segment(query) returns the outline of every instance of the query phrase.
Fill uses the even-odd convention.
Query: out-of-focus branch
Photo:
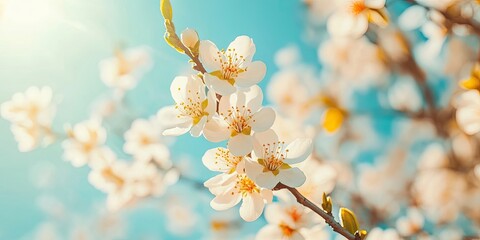
[[[349,240],[361,240],[361,238],[352,234],[345,229],[340,223],[336,221],[332,214],[326,212],[315,204],[309,200],[304,196],[296,189],[285,185],[280,183],[273,189],[275,190],[286,189],[292,193],[295,197],[298,203],[310,209],[316,213],[325,220],[326,223],[336,232],[340,234]]]

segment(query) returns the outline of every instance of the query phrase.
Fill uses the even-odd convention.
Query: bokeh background
[[[0,10],[0,103],[9,100],[14,93],[23,91],[30,86],[49,86],[53,88],[58,105],[54,128],[62,131],[64,123],[75,123],[87,119],[93,103],[104,96],[108,89],[100,80],[98,63],[103,59],[110,57],[118,47],[150,46],[155,66],[127,96],[128,116],[147,117],[155,113],[159,108],[172,103],[169,91],[170,82],[178,74],[186,71],[189,67],[185,57],[172,50],[163,40],[164,27],[158,0],[3,0]],[[180,202],[194,209],[196,225],[191,232],[174,235],[170,232],[164,209],[173,199],[154,199],[143,202],[135,208],[110,216],[106,213],[104,200],[106,196],[87,182],[88,168],[75,168],[63,160],[61,145],[57,143],[52,146],[21,154],[9,128],[9,123],[2,119],[0,123],[0,239],[32,239],[36,236],[58,233],[62,239],[97,231],[95,227],[99,221],[105,224],[112,223],[111,235],[121,239],[208,239],[210,225],[206,220],[218,215],[207,205],[211,197],[208,191],[180,183],[172,190]],[[181,30],[187,27],[195,28],[203,39],[211,39],[219,46],[227,46],[236,36],[245,34],[253,38],[257,47],[255,58],[264,61],[268,67],[267,76],[260,86],[265,86],[276,69],[273,59],[277,49],[293,44],[300,46],[303,58],[318,65],[316,47],[305,44],[305,6],[299,1],[257,0],[231,1],[205,0],[173,0],[176,29]],[[196,139],[186,135],[179,138],[172,147],[173,160],[192,169],[192,178],[206,180],[214,174],[202,166],[200,158],[207,149],[215,146],[200,138]],[[239,231],[244,232],[243,236],[253,235],[265,222],[261,219],[253,223],[242,223]],[[108,144],[120,155],[123,143],[121,135],[108,132]]]

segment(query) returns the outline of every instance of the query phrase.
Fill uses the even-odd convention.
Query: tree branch
[[[289,191],[294,195],[298,203],[310,209],[316,213],[325,220],[326,223],[336,232],[343,236],[349,240],[360,240],[361,238],[352,234],[342,227],[342,225],[336,221],[332,215],[326,212],[315,204],[309,200],[304,196],[296,189],[285,185],[280,182],[273,190],[287,189]]]

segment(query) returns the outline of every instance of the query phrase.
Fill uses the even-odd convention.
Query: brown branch
[[[310,209],[316,213],[325,220],[326,223],[336,232],[343,236],[349,240],[359,240],[362,239],[358,236],[356,236],[349,232],[344,228],[334,219],[333,215],[326,212],[315,204],[309,200],[304,196],[296,189],[285,185],[280,183],[273,189],[275,190],[286,189],[292,193],[295,197],[298,203]]]

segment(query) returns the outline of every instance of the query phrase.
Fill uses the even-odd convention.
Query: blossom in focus
[[[264,63],[260,61],[252,61],[253,55],[255,54],[256,48],[252,39],[247,36],[239,36],[230,44],[226,50],[219,50],[215,44],[207,40],[200,41],[199,55],[203,65],[207,68],[208,72],[205,76],[205,82],[208,88],[216,92],[221,95],[229,95],[235,92],[236,87],[249,87],[255,85],[263,79],[266,73],[266,67]]]
[[[252,134],[262,132],[267,130],[272,126],[275,119],[275,113],[273,109],[269,107],[262,107],[263,95],[261,89],[256,85],[246,89],[241,89],[229,96],[222,97],[219,104],[218,114],[214,115],[207,123],[204,132],[205,138],[210,141],[217,142],[229,139],[228,144],[228,148],[233,155],[238,156],[242,156],[247,154],[252,151],[253,145],[253,139]]]
[[[265,203],[271,202],[273,195],[271,191],[267,189],[261,188],[245,174],[245,157],[240,157],[232,155],[228,149],[222,148],[215,148],[207,151],[202,159],[205,166],[210,170],[221,173],[206,181],[205,185],[215,197],[211,202],[211,206],[216,210],[225,210],[234,206],[243,200],[240,210],[240,214],[243,219],[247,221],[253,221],[259,217],[263,211]]]
[[[53,141],[54,135],[51,129],[52,122],[55,112],[55,107],[52,101],[53,94],[51,87],[44,87],[40,88],[36,87],[30,87],[25,92],[14,94],[11,100],[4,103],[0,106],[0,112],[2,117],[11,122],[11,130],[17,142],[20,151],[25,152],[33,150],[42,142],[48,144]]]
[[[154,161],[164,168],[168,168],[171,166],[170,153],[162,138],[162,133],[163,129],[155,116],[147,120],[145,119],[138,119],[133,122],[131,128],[123,134],[125,138],[124,151],[134,156],[136,160],[148,162],[149,161]]]
[[[327,28],[330,33],[335,36],[356,38],[362,36],[367,31],[369,23],[373,23],[379,26],[383,27],[387,25],[389,21],[385,8],[385,0],[349,0],[335,11],[329,18],[327,24]]]
[[[475,134],[480,132],[480,93],[476,90],[469,90],[469,91],[462,93],[456,103],[457,110],[456,115],[456,119],[458,124],[462,130],[471,135]]]
[[[397,232],[393,229],[381,229],[377,227],[377,228],[372,229],[368,234],[366,238],[366,240],[387,240],[385,239],[392,240],[402,240],[402,239]]]
[[[249,178],[246,174],[234,172],[235,173],[229,174],[223,173],[206,181],[204,184],[215,197],[210,203],[211,207],[216,210],[221,211],[229,209],[236,205],[242,200],[242,203],[240,209],[240,216],[246,221],[250,222],[256,220],[262,213],[266,203],[271,203],[273,196],[272,191],[268,189],[262,188],[256,184],[253,180]]]
[[[199,40],[198,34],[194,29],[186,28],[181,34],[181,40],[183,44],[187,47],[191,49],[194,49],[197,44]]]
[[[184,76],[176,77],[173,81],[170,88],[172,96],[176,104],[172,106],[168,106],[163,108],[158,112],[157,117],[162,120],[162,124],[164,124],[166,129],[163,131],[163,135],[172,136],[178,136],[190,131],[191,135],[197,137],[202,134],[208,118],[212,116],[216,109],[216,97],[214,91],[209,91],[208,96],[206,96],[205,87],[199,77],[193,75],[188,77]]]
[[[91,119],[77,124],[72,128],[67,130],[68,137],[62,144],[64,151],[64,156],[65,160],[70,161],[74,167],[79,167],[83,166],[86,164],[93,164],[94,157],[102,147],[106,140],[106,130],[101,126],[101,122],[96,119]]]
[[[111,58],[101,61],[99,65],[100,67],[100,73],[102,81],[109,87],[122,91],[126,91],[135,87],[137,83],[151,66],[151,56],[147,47],[137,47],[139,48],[134,48],[124,51],[120,50],[116,51],[115,56]]]
[[[298,187],[305,183],[306,177],[304,173],[297,167],[291,166],[292,164],[296,164],[306,160],[312,151],[312,141],[309,139],[297,139],[289,144],[278,140],[277,134],[272,130],[254,134],[254,150],[252,155],[253,159],[250,164],[246,164],[246,172],[258,185],[272,190],[279,182],[291,187]]]

